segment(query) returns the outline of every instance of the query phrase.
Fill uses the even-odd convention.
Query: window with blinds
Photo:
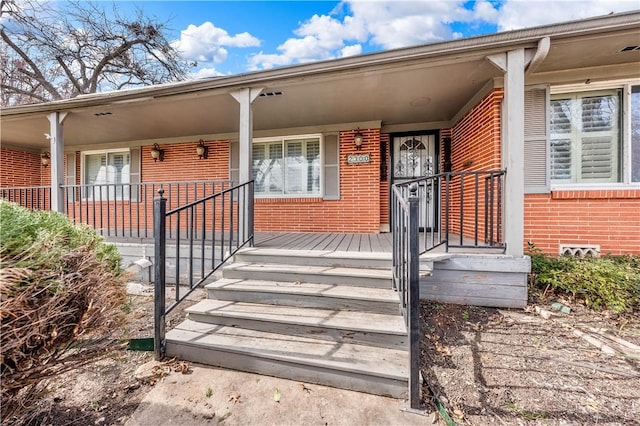
[[[306,138],[254,143],[252,147],[254,187],[256,195],[271,196],[291,195],[310,196],[319,196],[321,192],[320,183],[321,179],[320,144],[320,137]]]
[[[137,187],[131,185],[139,182],[139,148],[123,151],[83,152],[83,183],[94,186],[84,188],[83,198],[96,201],[131,200],[137,200]]]
[[[620,124],[621,120],[621,95],[619,90],[552,96],[550,104],[550,146],[551,180],[555,183],[603,183],[620,182],[622,177],[620,156],[621,152]]]

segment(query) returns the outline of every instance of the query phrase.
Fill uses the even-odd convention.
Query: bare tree
[[[183,61],[164,35],[167,30],[166,24],[144,16],[139,9],[133,17],[124,17],[113,3],[111,13],[94,2],[85,2],[74,0],[67,2],[51,2],[39,0],[0,0],[0,36],[3,42],[0,46],[0,87],[2,91],[0,99],[2,106],[8,106],[72,98],[82,94],[181,80],[185,78],[188,64]]]

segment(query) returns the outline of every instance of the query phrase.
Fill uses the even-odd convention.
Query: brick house
[[[95,228],[117,244],[124,259],[153,258],[155,287],[156,357],[167,355],[198,362],[397,397],[409,396],[413,409],[419,405],[419,333],[417,326],[418,298],[499,307],[522,307],[527,304],[528,241],[550,254],[640,253],[640,11],[265,71],[85,96],[43,104],[6,108],[1,111],[0,196],[31,208],[54,209]],[[189,318],[165,334],[165,314],[202,283],[210,296],[189,308]],[[164,307],[169,275],[174,274],[175,305]],[[222,278],[211,283],[206,280],[221,267]]]
[[[499,235],[509,256],[523,256],[529,241],[550,254],[579,250],[615,254],[640,253],[640,88],[638,12],[634,12],[270,70],[110,93],[80,96],[74,99],[2,109],[1,115],[0,182],[5,197],[60,210],[91,224],[99,213],[104,227],[118,228],[125,222],[150,229],[151,202],[140,207],[143,193],[126,188],[93,191],[91,200],[125,205],[130,214],[106,218],[103,208],[80,206],[91,185],[202,182],[231,180],[238,183],[255,178],[255,231],[289,232],[382,233],[390,231],[390,186],[408,179],[446,172],[507,170],[501,182]],[[447,223],[450,231],[467,238],[486,233],[486,208],[473,216],[458,214],[478,209],[478,201],[468,196],[463,201],[458,187],[446,213],[443,204],[431,203],[421,226],[433,229]],[[182,190],[186,200],[197,198],[197,185]],[[71,186],[82,187],[83,195],[68,196]],[[154,147],[163,152],[162,162],[150,156]],[[200,143],[208,149],[206,159],[196,153]]]

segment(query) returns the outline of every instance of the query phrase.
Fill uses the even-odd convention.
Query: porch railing
[[[0,198],[16,203],[19,205],[32,210],[49,210],[51,202],[51,186],[32,186],[30,187],[6,187],[0,188]]]
[[[399,294],[402,312],[409,337],[409,381],[408,386],[410,407],[418,410],[420,403],[421,389],[419,367],[420,348],[419,309],[420,294],[419,289],[419,265],[420,261],[418,253],[419,249],[419,210],[418,183],[413,183],[407,187],[408,194],[397,185],[393,186],[391,199],[392,211],[392,231],[393,235],[392,244],[393,249],[392,258],[392,265],[393,287]]]
[[[163,359],[165,352],[166,317],[175,307],[215,273],[220,267],[242,247],[254,245],[254,181],[250,182],[227,188],[218,192],[169,210],[168,205],[167,191],[161,186],[158,191],[159,197],[154,199],[153,206],[155,253],[154,271],[155,299],[155,337],[154,342],[156,359]],[[167,299],[168,289],[174,293]],[[168,277],[168,270],[173,278]]]
[[[411,185],[416,184],[420,207],[418,211],[420,232],[419,249],[420,254],[443,247],[445,252],[455,249],[495,249],[504,250],[506,246],[502,239],[503,216],[502,204],[505,170],[491,170],[489,171],[472,171],[445,173],[420,178],[395,185],[402,198],[406,199]]]
[[[63,185],[63,205],[67,216],[76,223],[89,225],[103,236],[111,238],[153,238],[153,199],[160,187],[164,189],[168,210],[222,191],[231,187],[233,182],[226,180],[204,180],[202,181],[100,184]],[[10,187],[0,188],[0,197],[15,202],[24,207],[39,210],[50,210],[51,186],[36,186],[34,187]]]
[[[441,246],[446,251],[457,248],[489,249],[504,249],[505,245],[502,241],[502,191],[505,172],[498,170],[445,173],[396,184],[392,187],[391,204],[392,256],[393,287],[398,293],[409,339],[409,397],[411,408],[418,409],[420,404],[419,342],[420,338],[419,322],[420,292],[419,285],[420,255]]]

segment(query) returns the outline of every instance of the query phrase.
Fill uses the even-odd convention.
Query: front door
[[[436,133],[415,133],[404,135],[393,135],[392,144],[393,183],[398,183],[435,174],[438,168]],[[419,186],[419,195],[421,200],[420,207],[421,212],[419,226],[423,229],[434,229],[437,205],[434,201],[433,185],[424,185]]]

